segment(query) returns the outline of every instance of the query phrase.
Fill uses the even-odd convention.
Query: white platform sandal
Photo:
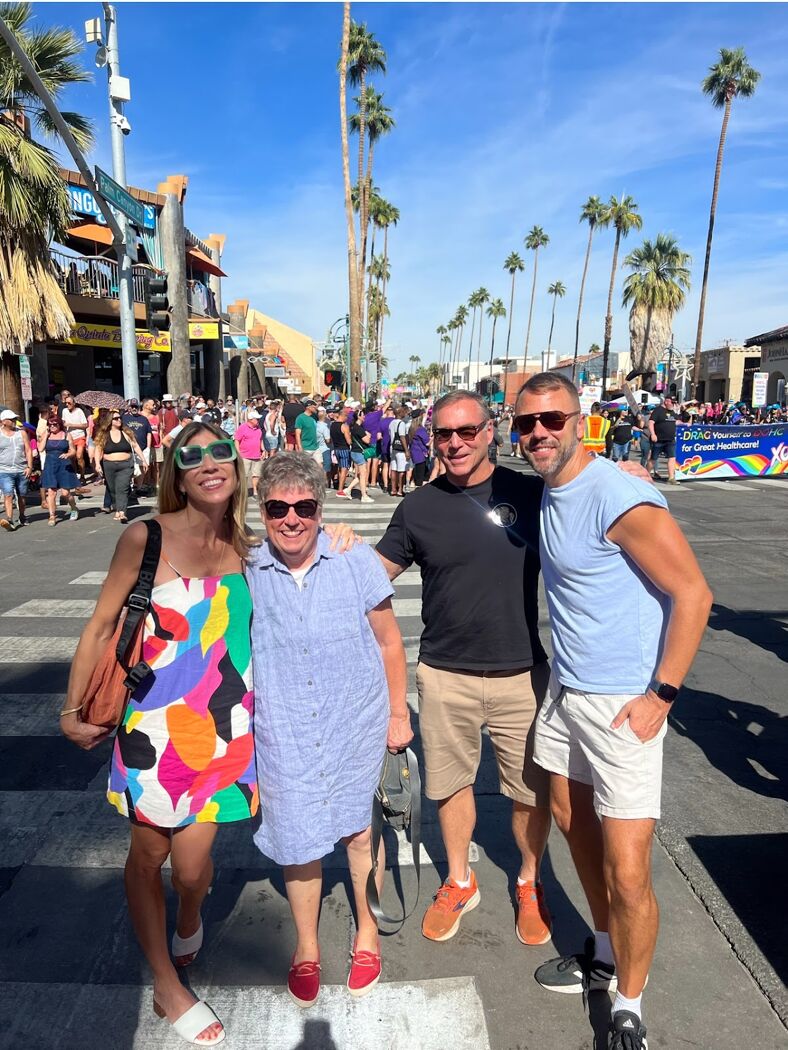
[[[181,1038],[192,1045],[201,1046],[214,1046],[224,1041],[226,1033],[223,1029],[218,1037],[209,1042],[199,1041],[197,1037],[210,1025],[221,1022],[212,1009],[204,1001],[199,1000],[175,1021],[171,1023],[173,1028]],[[166,1019],[166,1013],[154,998],[153,1003],[154,1012],[160,1017]]]
[[[176,966],[184,967],[193,962],[202,946],[203,943],[204,931],[202,920],[199,927],[195,933],[189,937],[183,938],[176,931],[173,935],[171,945],[171,952],[173,957],[176,961]],[[194,956],[189,962],[179,962],[176,960],[186,956]]]

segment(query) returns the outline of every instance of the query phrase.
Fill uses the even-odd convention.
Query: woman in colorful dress
[[[132,839],[124,873],[128,904],[137,939],[153,972],[153,1005],[157,1014],[168,1019],[182,1038],[195,1045],[212,1046],[224,1040],[224,1030],[213,1011],[181,984],[176,967],[191,963],[203,943],[201,907],[214,875],[211,852],[218,825],[255,817],[258,807],[252,728],[250,640],[251,600],[242,569],[253,540],[245,528],[246,484],[233,441],[215,425],[191,422],[181,430],[167,455],[160,475],[158,524],[162,535],[161,554],[144,627],[143,657],[153,671],[130,696],[114,744],[107,797],[120,814],[129,818]],[[98,604],[77,645],[61,722],[65,734],[82,748],[92,748],[109,734],[80,720],[81,705],[90,677],[115,629],[122,608],[137,579],[147,538],[145,523],[133,523],[119,540]],[[166,937],[165,897],[160,869],[169,856],[179,905],[171,959]]]

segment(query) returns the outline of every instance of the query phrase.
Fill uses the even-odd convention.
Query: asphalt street
[[[788,701],[785,688],[788,635],[787,481],[690,482],[666,490],[670,505],[691,541],[716,597],[711,622],[666,739],[663,810],[654,857],[654,876],[662,913],[661,935],[643,1006],[650,1047],[778,1050],[788,1045],[788,942],[785,935],[785,872],[788,868]],[[108,748],[83,754],[59,736],[57,718],[77,637],[96,596],[121,527],[97,512],[102,489],[81,503],[81,520],[48,529],[44,513],[34,506],[29,527],[0,537],[0,1045],[28,1050],[147,1050],[185,1045],[151,1011],[150,978],[129,928],[121,887],[128,828],[103,799]],[[286,996],[285,983],[294,937],[280,872],[253,847],[246,826],[224,827],[216,843],[216,880],[205,907],[206,945],[188,974],[195,990],[209,1001],[226,1025],[228,1048],[272,1050],[590,1050],[605,1031],[610,1004],[607,996],[555,996],[536,986],[532,971],[547,958],[580,948],[588,927],[587,909],[561,836],[552,833],[543,876],[554,921],[554,943],[526,949],[515,938],[512,896],[517,860],[487,740],[476,789],[479,818],[471,852],[483,899],[452,941],[437,945],[420,937],[420,916],[446,869],[433,806],[425,805],[421,901],[402,929],[383,939],[383,981],[369,998],[353,1002],[344,988],[352,931],[347,866],[341,849],[326,859],[321,933],[324,989],[316,1008],[302,1013]],[[410,570],[397,581],[395,605],[409,657],[409,699],[418,723],[414,676],[420,626],[420,574]],[[397,502],[376,492],[374,506],[328,498],[326,520],[350,520],[370,544],[380,536]],[[391,839],[386,901],[393,908],[396,882],[411,901],[416,880],[405,844]],[[149,514],[151,500],[131,513]]]

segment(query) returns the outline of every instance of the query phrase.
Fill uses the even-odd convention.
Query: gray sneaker
[[[649,1050],[646,1038],[646,1030],[637,1014],[622,1010],[614,1013],[610,1027],[610,1040],[608,1050]]]
[[[595,959],[593,955],[595,943],[593,936],[585,940],[584,952],[554,959],[543,964],[536,970],[534,975],[537,982],[548,990],[565,994],[586,994],[592,991],[608,991],[615,992],[617,988],[617,977],[614,965],[607,964]]]

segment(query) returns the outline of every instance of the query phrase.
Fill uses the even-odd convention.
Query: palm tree
[[[571,381],[575,382],[576,366],[578,353],[580,324],[585,284],[590,258],[593,234],[596,226],[600,224],[604,216],[605,206],[598,196],[590,196],[581,210],[579,222],[587,222],[589,226],[589,233],[582,276],[581,280],[576,322],[576,330]]]
[[[387,201],[383,201],[379,216],[379,222],[384,231],[383,271],[382,292],[384,303],[387,303],[387,286],[389,277],[388,254],[388,229],[390,225],[396,226],[400,218],[400,210]],[[389,315],[388,308],[381,313],[379,336],[379,351],[383,353],[383,321],[385,316]]]
[[[439,360],[442,352],[443,340],[447,333],[447,329],[446,326],[441,324],[436,329],[436,333],[439,337]]]
[[[490,376],[490,384],[492,384],[492,372],[493,364],[496,326],[498,318],[505,317],[507,312],[501,298],[494,298],[486,310],[487,316],[492,317],[493,323],[491,341],[489,366]],[[490,394],[489,400],[493,399]]]
[[[476,355],[476,368],[477,384],[480,376],[480,363],[481,347],[484,312],[484,305],[490,301],[490,295],[487,289],[482,286],[474,292],[474,297],[480,309],[479,318],[479,325]]]
[[[352,394],[357,397],[360,390],[360,364],[362,337],[362,307],[361,298],[362,288],[358,273],[359,254],[354,217],[350,174],[348,117],[347,112],[347,86],[351,31],[350,0],[345,0],[343,7],[343,23],[339,78],[340,125],[344,197],[347,233],[348,271],[348,298],[350,375],[347,380]],[[356,183],[360,190],[362,183],[361,176]],[[363,193],[359,193],[360,207],[363,200]],[[360,136],[362,147],[364,139]]]
[[[442,369],[440,364],[436,363],[431,363],[426,368],[426,373],[430,391],[433,395],[440,389],[439,385],[442,379]]]
[[[547,352],[547,357],[545,370],[549,370],[551,357],[551,347],[555,316],[557,298],[564,297],[566,293],[566,289],[561,281],[556,281],[548,287],[548,294],[553,296],[553,302]]]
[[[623,195],[620,200],[613,195],[599,223],[606,227],[612,224],[616,231],[605,322],[601,395],[605,397],[612,330],[612,306],[616,272],[621,238],[627,236],[631,229],[642,229],[642,217],[637,213],[638,206],[631,196]]]
[[[50,238],[62,238],[69,223],[70,207],[55,155],[30,137],[31,119],[42,133],[55,139],[56,131],[50,117],[5,42],[0,39],[0,374],[5,402],[22,412],[21,383],[13,352],[26,351],[33,342],[67,338],[74,319],[54,271],[49,251]],[[71,30],[54,27],[38,30],[30,27],[31,7],[30,3],[0,5],[0,15],[27,53],[55,101],[70,84],[89,81],[92,77],[75,62],[83,47]],[[79,145],[85,149],[92,144],[91,126],[87,119],[75,113],[63,112],[63,117]]]
[[[453,362],[455,337],[454,333],[458,331],[459,325],[454,317],[447,322],[447,330],[450,334],[447,349],[448,353],[444,360],[444,367],[446,371],[446,384],[447,388],[451,383],[451,371]]]
[[[503,402],[504,408],[506,403],[506,390],[508,379],[508,368],[511,332],[512,327],[515,284],[516,273],[524,271],[524,263],[522,258],[516,252],[512,252],[504,262],[503,268],[512,276],[506,345],[505,367],[504,376],[504,400]]]
[[[534,251],[534,266],[532,287],[525,345],[525,358],[527,362],[532,317],[535,295],[538,261],[538,249],[545,246],[549,243],[549,236],[545,233],[541,227],[534,226],[525,238],[525,247]]]
[[[472,292],[468,300],[468,305],[472,310],[472,323],[469,344],[470,342],[469,355],[469,384],[470,378],[473,350],[475,330],[475,325],[477,312],[481,304],[478,299],[477,292]]]
[[[684,305],[686,294],[690,287],[689,254],[681,250],[673,237],[660,233],[653,242],[647,239],[624,259],[624,264],[632,271],[625,281],[622,300],[624,306],[630,306],[630,342],[633,367],[639,371],[655,373],[663,351],[670,341],[674,315]]]
[[[456,342],[455,348],[456,352],[456,363],[452,375],[456,374],[459,369],[462,340],[466,323],[467,323],[468,311],[465,305],[461,304],[456,311],[454,319],[457,325],[458,336]]]
[[[743,48],[733,50],[721,48],[719,62],[710,67],[709,73],[702,83],[702,92],[710,97],[715,108],[723,108],[723,116],[716,161],[700,299],[693,368],[692,397],[696,396],[700,372],[700,361],[708,276],[719,186],[727,128],[730,116],[732,102],[735,97],[749,97],[753,95],[761,74],[749,65]]]

